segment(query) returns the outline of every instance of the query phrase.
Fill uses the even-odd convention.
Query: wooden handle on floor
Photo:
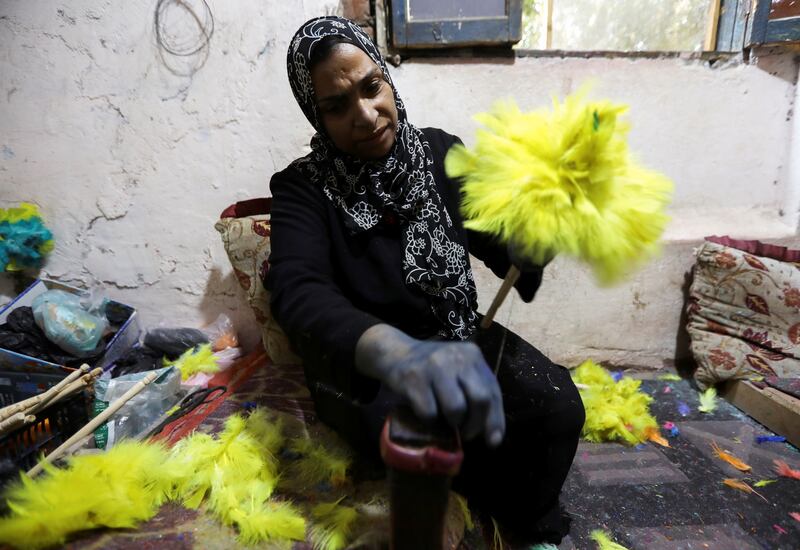
[[[509,269],[500,288],[495,296],[493,301],[486,314],[483,318],[480,324],[480,328],[485,329],[491,325],[494,317],[509,292],[519,278],[520,272],[518,268],[512,265]]]
[[[35,466],[26,473],[32,477],[41,472],[44,463],[50,463],[61,455],[67,449],[71,447],[74,443],[92,432],[116,412],[128,401],[141,391],[148,385],[156,379],[158,375],[154,372],[150,372],[145,378],[141,380],[133,386],[118,399],[109,405],[109,407],[95,417],[75,434],[69,438],[51,453],[45,457]]]

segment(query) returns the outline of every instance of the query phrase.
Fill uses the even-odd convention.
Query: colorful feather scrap
[[[54,246],[51,232],[45,227],[37,206],[29,203],[21,203],[19,207],[4,209],[0,209],[0,271],[18,271],[26,268],[39,267],[47,254],[53,250]]]
[[[778,460],[774,460],[775,468],[776,472],[781,476],[800,480],[800,470],[796,470],[791,468],[786,462]]]
[[[77,531],[94,529],[99,527],[130,528],[153,517],[169,492],[170,481],[163,468],[168,453],[161,445],[127,441],[122,441],[105,453],[79,456],[71,459],[65,468],[57,468],[49,464],[45,465],[45,473],[34,480],[22,474],[21,482],[10,488],[5,495],[11,514],[0,520],[0,542],[19,548],[41,548],[64,543],[69,535]]]
[[[729,478],[723,480],[724,484],[728,486],[747,493],[751,493],[755,494],[764,500],[764,501],[768,502],[766,498],[762,495],[756,491],[746,483],[742,481],[735,479]]]
[[[590,534],[590,538],[597,543],[598,550],[628,550],[627,548],[613,541],[607,533],[601,530],[593,530]]]
[[[586,420],[582,430],[582,435],[586,440],[594,442],[621,441],[631,445],[635,445],[648,439],[648,433],[658,433],[658,424],[649,411],[649,405],[653,398],[639,390],[642,381],[626,377],[615,383],[607,370],[588,359],[576,369],[573,378],[575,382],[587,385],[588,389],[580,390],[586,413]]]
[[[699,401],[700,399],[700,404],[698,407],[698,411],[705,413],[709,413],[714,411],[716,407],[716,400],[717,392],[714,387],[708,387],[704,392],[700,394]]]
[[[644,169],[631,158],[626,141],[628,125],[619,119],[628,107],[607,102],[585,102],[586,92],[579,92],[560,102],[554,98],[552,112],[545,109],[524,113],[511,101],[497,104],[492,111],[474,117],[484,128],[478,130],[474,150],[457,144],[447,154],[445,165],[448,176],[464,178],[462,207],[467,228],[494,234],[505,242],[515,240],[534,263],[543,263],[557,253],[567,253],[588,262],[602,283],[614,282],[653,252],[668,220],[664,210],[672,190],[672,183],[664,176]]]
[[[729,464],[738,470],[743,472],[747,472],[751,470],[751,466],[745,463],[741,460],[733,455],[721,449],[715,440],[711,446],[716,456]]]
[[[170,361],[165,358],[163,361],[164,366],[175,366],[181,373],[182,380],[186,380],[198,373],[215,373],[220,370],[217,359],[212,350],[210,344],[202,344],[186,351],[179,358],[174,361]]]

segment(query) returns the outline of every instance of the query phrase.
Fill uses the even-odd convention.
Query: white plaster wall
[[[0,207],[26,200],[38,203],[56,236],[57,246],[43,274],[76,285],[104,284],[115,299],[137,306],[146,325],[161,321],[190,325],[202,324],[223,310],[232,314],[245,334],[256,334],[213,225],[222,208],[237,200],[265,195],[270,174],[305,152],[311,131],[291,95],[285,73],[285,51],[294,29],[309,17],[338,10],[337,0],[210,2],[217,24],[205,64],[191,77],[173,75],[159,56],[153,37],[153,1],[29,1],[0,3]],[[791,53],[764,55],[756,65],[733,62],[710,66],[705,61],[680,59],[524,58],[513,60],[464,60],[408,61],[392,72],[415,124],[441,127],[470,141],[475,128],[469,114],[487,109],[496,98],[514,96],[525,109],[548,103],[550,93],[567,94],[587,79],[595,79],[595,95],[631,104],[631,146],[645,163],[668,174],[677,182],[673,217],[663,255],[622,286],[599,290],[584,269],[560,258],[553,264],[534,305],[510,301],[498,316],[558,360],[569,364],[586,356],[619,362],[656,365],[674,356],[684,273],[692,263],[691,249],[702,236],[713,233],[795,240],[800,189],[800,166],[788,163],[800,141],[800,130],[791,110],[797,98],[797,64]],[[484,309],[499,282],[479,268],[480,295]]]

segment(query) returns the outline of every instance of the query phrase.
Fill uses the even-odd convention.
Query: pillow
[[[269,294],[263,283],[269,268],[268,259],[270,252],[270,220],[271,198],[262,198],[239,202],[225,209],[215,227],[221,236],[223,244],[238,282],[247,294],[247,299],[261,327],[263,345],[273,362],[277,364],[298,364],[302,361],[291,351],[287,336],[272,317],[269,306]]]
[[[695,378],[702,389],[725,380],[765,376],[800,377],[800,262],[800,251],[754,241],[738,241],[723,237],[709,237],[698,250],[687,310],[687,328],[691,341],[691,351],[698,365]]]

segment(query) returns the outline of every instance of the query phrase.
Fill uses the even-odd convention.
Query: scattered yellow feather
[[[658,379],[664,381],[680,381],[681,377],[676,374],[672,373],[668,373],[659,376]]]
[[[728,486],[747,493],[753,493],[766,501],[768,500],[744,482],[742,481],[730,478],[723,479],[724,484]]]
[[[321,483],[329,483],[335,487],[343,485],[346,480],[346,474],[351,464],[351,458],[339,450],[329,449],[306,438],[296,438],[289,442],[289,449],[301,457],[288,467],[287,475],[292,475],[299,481],[309,486],[314,486]]]
[[[498,522],[492,517],[491,519],[493,526],[493,531],[492,550],[504,550],[504,544],[502,536],[500,530]]]
[[[311,511],[313,522],[310,532],[311,540],[315,550],[339,550],[346,547],[350,540],[353,527],[359,515],[355,508],[347,506],[341,504],[342,498],[334,502],[321,503],[313,507]]]
[[[713,386],[708,388],[702,393],[701,393],[699,398],[700,402],[700,406],[698,408],[699,411],[705,413],[709,413],[714,411],[716,407],[716,401],[717,391]]]
[[[22,473],[21,481],[8,489],[5,495],[11,514],[0,519],[0,542],[19,548],[39,548],[63,544],[71,533],[103,527],[130,528],[153,517],[165,499],[169,484],[161,469],[168,454],[161,445],[129,441],[122,441],[104,453],[71,458],[65,468],[58,468],[46,463],[44,473],[34,480]]]
[[[738,470],[743,472],[747,472],[751,470],[751,466],[745,463],[741,460],[733,455],[721,449],[715,440],[711,446],[717,457],[726,462]]]
[[[220,370],[218,364],[217,359],[212,350],[210,344],[202,344],[183,353],[179,358],[174,361],[169,361],[165,358],[163,362],[164,366],[175,366],[181,373],[182,380],[186,380],[195,374],[200,373],[215,373]]]
[[[590,534],[590,538],[597,543],[598,550],[628,550],[627,548],[613,541],[607,533],[601,530],[593,530]]]
[[[754,483],[755,488],[756,487],[763,487],[776,482],[778,480],[772,479],[767,479],[763,480],[760,480]]]
[[[464,519],[466,531],[472,531],[475,527],[471,512],[468,505],[467,500],[465,497],[457,493],[451,493],[455,500],[456,504],[461,512]]]
[[[587,103],[585,90],[566,98],[563,103],[554,98],[552,110],[542,109],[524,113],[511,101],[496,104],[491,112],[474,116],[485,127],[477,131],[475,147],[471,150],[461,145],[454,146],[446,156],[445,165],[448,176],[464,178],[462,208],[468,228],[493,234],[505,241],[516,240],[533,262],[542,263],[557,253],[571,254],[589,263],[600,280],[606,283],[615,281],[653,252],[668,220],[664,210],[672,190],[672,183],[663,175],[644,169],[632,159],[626,141],[628,124],[618,119],[628,108],[605,101]]]
[[[647,440],[648,429],[659,429],[656,421],[649,411],[649,405],[653,398],[639,390],[642,381],[626,377],[615,383],[609,372],[591,360],[587,360],[576,369],[573,378],[575,382],[587,385],[589,389],[581,389],[580,393],[586,412],[586,420],[581,434],[586,440],[594,442],[619,441],[634,445]]]

